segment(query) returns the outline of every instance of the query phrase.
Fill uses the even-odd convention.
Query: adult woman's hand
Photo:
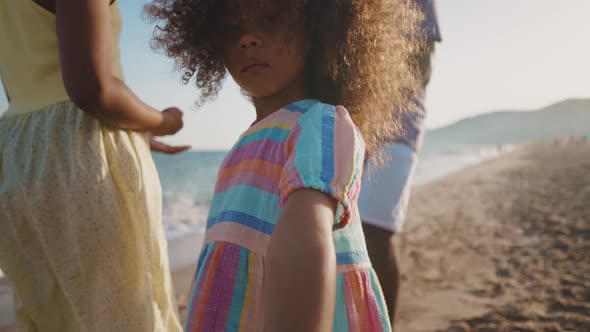
[[[187,145],[183,146],[172,146],[164,143],[157,140],[153,134],[149,133],[148,132],[148,137],[151,151],[166,154],[172,155],[180,153],[186,151],[191,148]]]

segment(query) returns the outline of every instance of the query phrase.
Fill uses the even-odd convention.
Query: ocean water
[[[173,238],[187,232],[200,231],[204,229],[219,166],[227,153],[226,151],[189,151],[184,153],[173,156],[158,154],[152,154],[159,173],[163,191],[163,220],[168,238]]]

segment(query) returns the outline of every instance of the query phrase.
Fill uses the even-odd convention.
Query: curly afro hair
[[[313,98],[335,105],[344,105],[361,131],[369,154],[378,154],[379,146],[396,138],[400,133],[400,114],[413,109],[412,96],[420,87],[417,77],[415,59],[421,48],[418,28],[422,15],[412,0],[248,0],[248,6],[263,6],[267,1],[284,2],[303,25],[310,44],[310,51],[306,61],[305,78],[307,87]],[[223,60],[223,32],[220,26],[225,10],[232,0],[155,0],[145,8],[148,17],[159,24],[154,31],[153,48],[162,50],[175,61],[178,68],[183,72],[182,81],[187,85],[193,78],[201,93],[199,105],[217,97],[227,73]],[[299,28],[301,24],[293,24],[293,28]]]

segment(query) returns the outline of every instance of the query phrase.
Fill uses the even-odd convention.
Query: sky
[[[492,111],[509,110],[534,110],[568,98],[590,98],[590,45],[587,41],[590,34],[590,0],[439,0],[437,5],[443,40],[437,47],[433,75],[427,91],[426,107],[428,112],[427,128],[443,127],[460,119]],[[149,44],[154,25],[146,20],[141,12],[145,0],[120,1],[124,24],[121,42],[122,62],[127,83],[138,96],[159,110],[171,106],[179,106],[185,113],[185,128],[175,136],[163,139],[172,144],[189,144],[196,150],[227,150],[254,119],[254,109],[241,94],[234,82],[229,79],[217,100],[198,109],[193,105],[198,95],[192,81],[187,87],[180,82],[181,73],[174,69],[173,62],[152,50]],[[0,91],[0,110],[7,109],[6,99]]]

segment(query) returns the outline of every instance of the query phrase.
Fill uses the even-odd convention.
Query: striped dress
[[[328,105],[315,100],[303,100],[285,106],[251,127],[241,136],[221,165],[211,206],[203,248],[199,258],[191,295],[186,326],[187,331],[248,331],[258,332],[263,330],[263,309],[262,294],[265,254],[275,226],[287,199],[291,193],[302,188],[312,188],[332,196],[339,202],[334,222],[333,236],[337,257],[337,282],[333,331],[390,331],[390,325],[380,286],[368,258],[357,205],[364,154],[364,144],[361,136],[344,107]]]

